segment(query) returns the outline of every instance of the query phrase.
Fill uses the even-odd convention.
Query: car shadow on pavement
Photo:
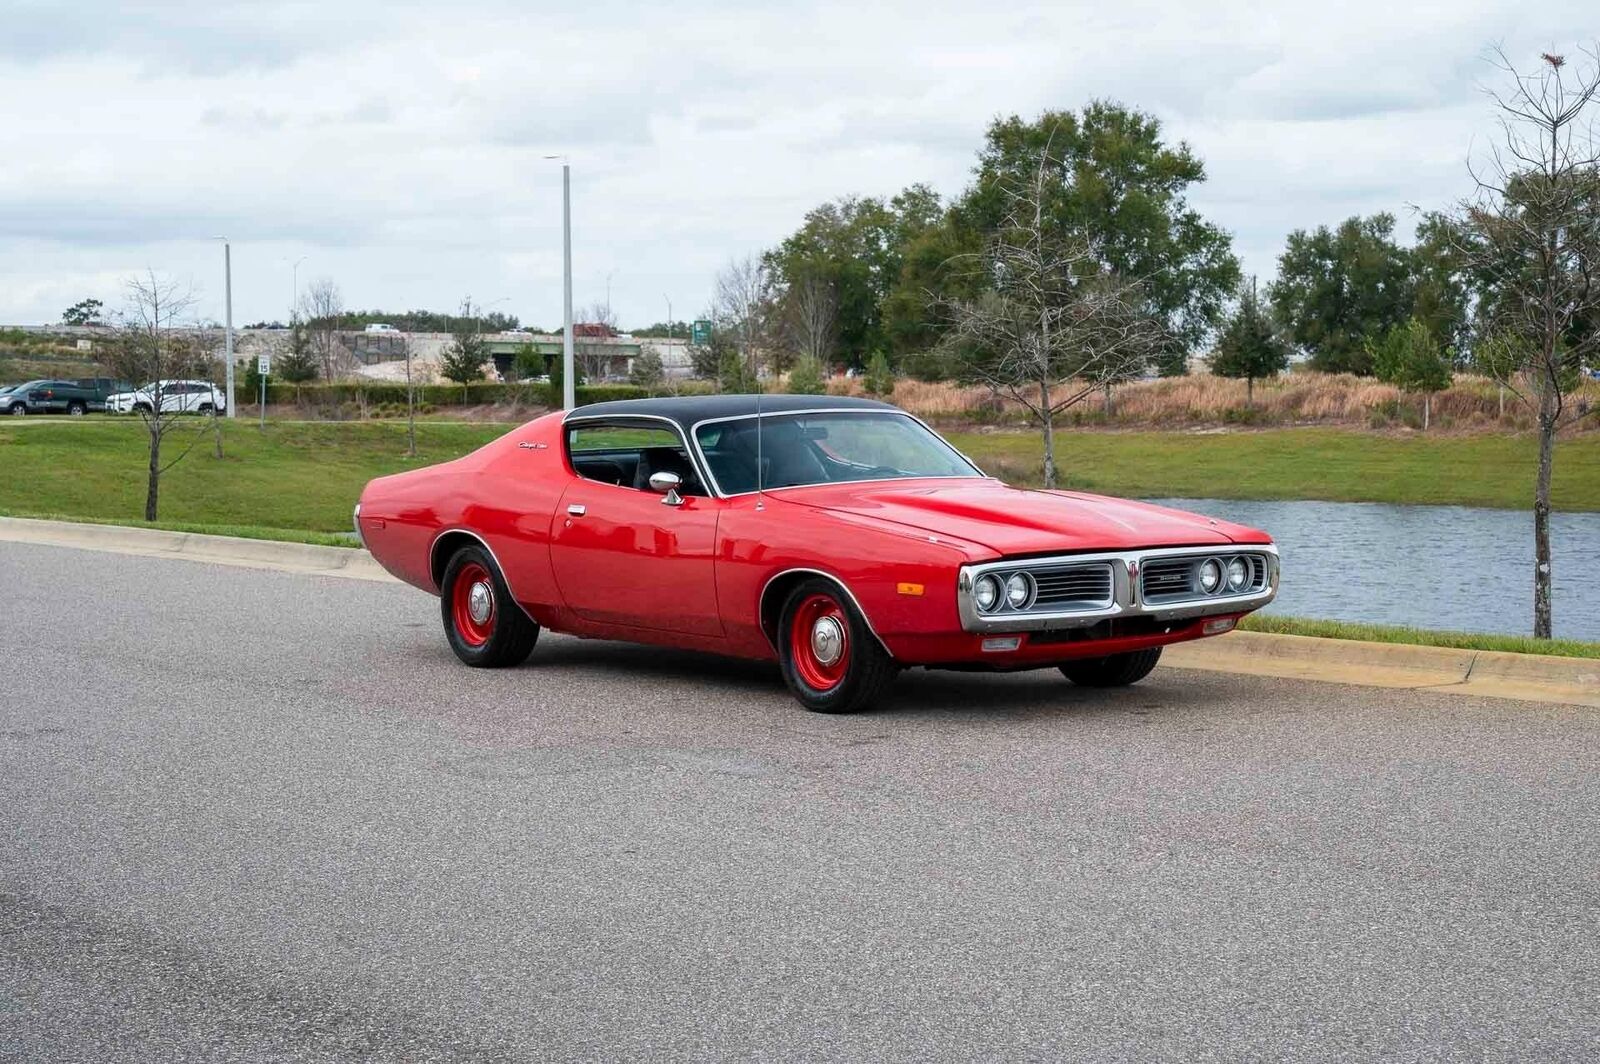
[[[1162,669],[1139,685],[1118,689],[1083,688],[1071,684],[1054,668],[1008,673],[912,669],[902,672],[880,705],[864,715],[942,714],[955,717],[1079,713],[1161,709],[1175,703],[1180,696],[1174,682],[1180,674]],[[557,669],[592,670],[595,682],[602,682],[615,670],[637,678],[690,682],[711,697],[791,699],[776,664],[640,644],[565,638],[541,641],[524,670]]]

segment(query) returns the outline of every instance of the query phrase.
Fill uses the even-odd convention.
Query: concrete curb
[[[387,582],[395,581],[365,550],[359,549],[180,532],[135,527],[0,517],[0,540],[85,549],[132,555],[175,557],[217,564]]]
[[[1217,638],[1168,647],[1161,663],[1175,667],[1394,688],[1429,689],[1449,693],[1561,703],[1600,708],[1600,660],[1333,639],[1239,631]]]
[[[1600,708],[1600,660],[1367,642],[1237,631],[1221,637],[1168,647],[1161,663],[1172,667],[1394,688],[1434,690],[1443,693],[1518,699]],[[0,540],[140,555],[183,558],[201,562],[384,582],[396,582],[365,550],[105,525],[0,517]]]

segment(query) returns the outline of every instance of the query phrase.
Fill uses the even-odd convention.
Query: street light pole
[[[230,419],[236,418],[234,348],[234,339],[231,288],[231,247],[226,238],[222,237],[225,255],[225,376],[226,402],[226,416]]]
[[[302,256],[295,260],[292,266],[292,295],[290,307],[291,313],[291,323],[297,313],[298,293],[298,266],[304,261],[307,256]]]
[[[563,224],[564,282],[563,377],[563,408],[568,411],[576,409],[574,349],[572,258],[570,197],[570,164],[563,161]]]

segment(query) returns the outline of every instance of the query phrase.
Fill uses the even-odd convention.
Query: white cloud
[[[26,4],[9,13],[0,51],[0,124],[17,150],[0,175],[0,321],[47,321],[81,297],[117,298],[116,278],[149,266],[198,280],[202,313],[220,316],[220,232],[234,240],[236,318],[280,316],[289,299],[291,261],[304,256],[299,278],[336,277],[352,306],[449,308],[467,293],[548,325],[559,318],[560,167],[540,157],[559,152],[572,157],[578,303],[602,298],[608,273],[620,319],[631,324],[698,309],[722,260],[781,239],[816,202],[848,193],[888,194],[916,180],[958,193],[991,117],[1112,98],[1150,110],[1205,158],[1209,179],[1193,200],[1234,234],[1248,270],[1269,276],[1287,230],[1375,210],[1441,206],[1466,192],[1465,153],[1491,126],[1475,81],[1490,76],[1479,56],[1497,40],[1524,51],[1583,42],[1587,8],[1560,2],[1532,15],[1508,0],[1453,5],[1067,4],[790,3],[772,4],[385,4]]]

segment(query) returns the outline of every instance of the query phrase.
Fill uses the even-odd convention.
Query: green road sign
[[[711,343],[712,321],[702,319],[693,321],[691,329],[691,343],[698,346],[703,346]]]

